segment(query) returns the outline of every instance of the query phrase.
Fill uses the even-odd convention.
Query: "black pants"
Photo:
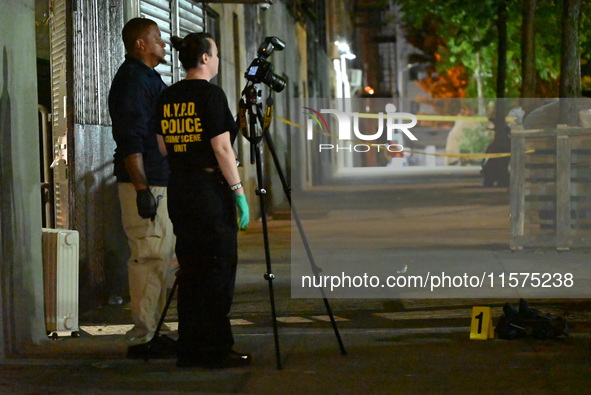
[[[168,189],[169,199],[169,214],[177,237],[176,252],[180,267],[178,293],[179,337],[179,360],[188,361],[195,359],[213,359],[225,356],[230,350],[234,342],[228,316],[233,298],[237,261],[237,235],[236,212],[234,197],[227,184],[220,174],[197,173],[187,177],[172,174]]]

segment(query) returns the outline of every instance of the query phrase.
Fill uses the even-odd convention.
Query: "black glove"
[[[154,220],[156,215],[157,209],[157,203],[149,188],[137,191],[136,201],[138,209],[138,213],[141,217],[145,219],[150,218]]]

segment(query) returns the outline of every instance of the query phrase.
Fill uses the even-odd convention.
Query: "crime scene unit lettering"
[[[202,127],[200,118],[197,115],[194,102],[182,102],[180,103],[165,104],[163,108],[163,118],[161,121],[161,129],[164,136],[164,140],[167,145],[172,144],[174,152],[187,152],[187,144],[190,144],[202,141]]]

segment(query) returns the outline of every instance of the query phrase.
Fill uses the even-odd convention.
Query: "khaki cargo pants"
[[[167,208],[167,187],[150,186],[152,194],[158,201],[157,214],[155,220],[141,218],[138,213],[136,201],[136,191],[131,183],[118,183],[118,190],[121,208],[123,225],[131,251],[131,255],[128,261],[128,270],[132,318],[135,325],[133,330],[135,338],[153,334],[165,305],[167,278],[172,273],[171,265],[174,255],[175,239]]]

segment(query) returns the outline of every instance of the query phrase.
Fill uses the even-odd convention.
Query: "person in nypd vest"
[[[208,81],[218,74],[219,57],[216,44],[208,33],[191,33],[183,39],[173,36],[171,41],[187,74],[186,78],[166,89],[161,95],[158,108],[160,126],[158,139],[163,153],[167,154],[171,172],[168,188],[170,216],[176,237],[176,254],[179,262],[178,305],[179,330],[177,367],[194,367],[219,368],[244,366],[251,363],[251,356],[233,351],[234,340],[228,315],[232,304],[237,264],[237,215],[239,214],[239,227],[246,228],[249,222],[249,209],[237,168],[235,154],[232,147],[238,128],[229,109],[227,99],[222,89]]]

